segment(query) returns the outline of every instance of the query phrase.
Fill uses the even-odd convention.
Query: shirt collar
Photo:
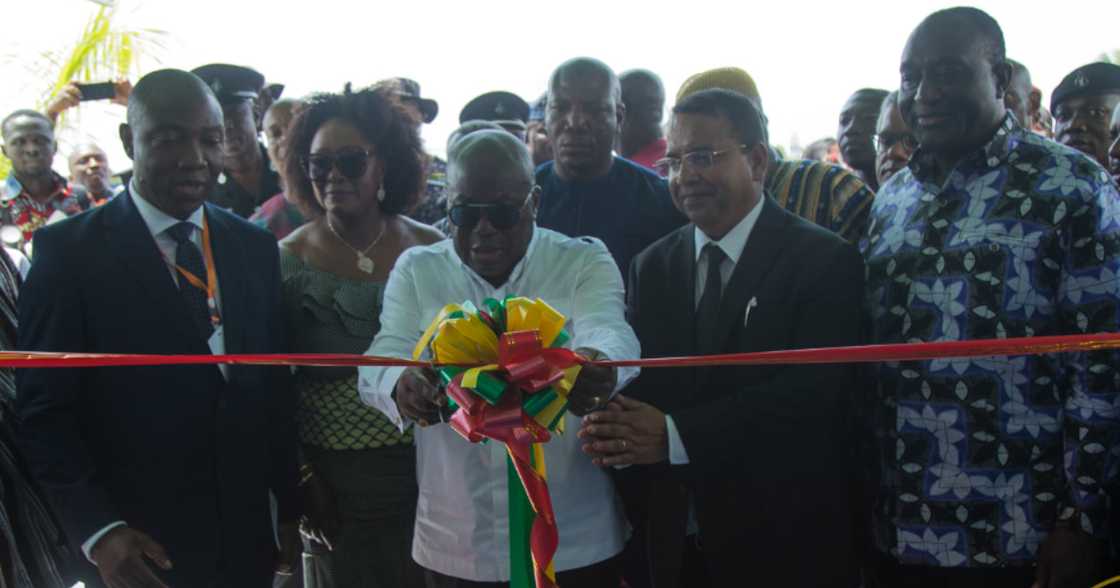
[[[973,167],[988,168],[995,168],[1003,166],[1020,142],[1023,130],[1012,114],[1008,112],[992,137],[986,144],[960,159],[957,165],[966,163]],[[932,158],[919,147],[911,158],[909,166],[916,178],[924,181],[933,176],[933,169]]]
[[[524,272],[528,261],[532,256],[537,248],[537,244],[539,240],[539,228],[534,222],[533,232],[528,246],[524,255],[514,267],[505,283],[495,287],[488,281],[477,273],[461,259],[454,245],[454,237],[450,238],[449,249],[452,256],[464,269],[468,274],[481,283],[486,284],[488,288],[497,290],[517,282]]]
[[[737,264],[738,260],[753,229],[756,224],[766,200],[764,195],[748,214],[742,219],[721,239],[717,241],[713,240],[697,227],[694,227],[695,251],[695,260],[698,262],[703,249],[708,243],[713,243],[720,248],[733,264]]]
[[[8,176],[0,190],[0,200],[6,201],[14,199],[21,195],[25,190],[13,171]],[[65,196],[69,194],[69,184],[63,177],[56,172],[52,171],[51,174],[55,182],[55,189],[51,198],[56,198],[60,196]]]
[[[129,193],[140,214],[152,235],[157,236],[183,221],[165,213],[146,200],[140,193],[134,177],[129,183]],[[201,230],[203,229],[204,206],[200,206],[190,216],[187,220]]]

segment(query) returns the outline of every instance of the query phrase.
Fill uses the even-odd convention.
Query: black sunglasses
[[[514,205],[502,202],[481,204],[471,203],[456,204],[449,209],[448,216],[451,223],[461,228],[470,229],[478,225],[484,213],[492,226],[498,230],[507,230],[515,226],[521,218],[521,212],[538,188],[534,186],[530,191],[521,205]]]
[[[367,149],[352,149],[341,151],[335,154],[312,154],[305,158],[303,162],[309,178],[313,181],[319,182],[327,179],[332,169],[336,169],[345,177],[352,180],[360,178],[367,170],[369,159],[374,155],[372,151]]]

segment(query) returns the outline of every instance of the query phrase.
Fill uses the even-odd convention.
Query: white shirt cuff
[[[670,415],[666,414],[665,417],[669,450],[669,461],[671,465],[686,465],[690,463],[689,457],[674,421]]]
[[[92,550],[99,540],[110,531],[118,527],[126,526],[126,521],[115,521],[115,522],[108,524],[92,536],[85,542],[81,546],[82,551],[88,561],[96,566],[96,562],[92,559],[91,554]]]

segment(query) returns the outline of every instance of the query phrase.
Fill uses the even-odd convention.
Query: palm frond
[[[161,38],[167,35],[165,31],[149,28],[123,28],[116,25],[117,4],[100,6],[86,23],[72,46],[65,50],[47,51],[32,59],[25,59],[21,56],[10,56],[34,74],[34,79],[49,80],[49,86],[38,90],[37,109],[44,110],[54,96],[71,81],[96,82],[132,77],[140,73],[140,59],[151,57],[158,61],[158,54],[166,48]],[[10,174],[10,161],[0,154],[0,180]],[[73,123],[65,111],[56,123],[58,132],[66,129]]]

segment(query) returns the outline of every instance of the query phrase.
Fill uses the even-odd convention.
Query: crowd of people
[[[520,296],[541,299],[568,318],[569,347],[591,362],[823,347],[1117,332],[1120,323],[1120,66],[1094,62],[1071,71],[1052,92],[1048,111],[1026,65],[1008,59],[1000,25],[980,9],[961,7],[936,11],[916,25],[902,49],[897,89],[858,89],[837,110],[837,138],[816,143],[807,159],[789,159],[770,144],[762,94],[747,71],[731,66],[695,73],[669,99],[659,77],[650,69],[616,73],[599,60],[578,56],[558,66],[532,104],[504,90],[481,95],[463,107],[443,160],[426,153],[419,131],[441,113],[416,81],[402,77],[293,100],[253,68],[215,63],[187,71],[164,69],[115,85],[116,101],[128,107],[119,137],[133,168],[114,175],[101,146],[82,143],[68,155],[70,178],[53,171],[55,118],[81,101],[81,87],[69,85],[45,111],[15,110],[0,125],[12,172],[0,189],[0,345],[4,350],[168,354],[345,353],[407,358],[445,304]],[[747,586],[1083,588],[1120,572],[1120,351],[855,363],[635,369],[586,363],[568,395],[567,432],[542,446],[560,541],[554,562],[560,588]],[[508,587],[511,577],[506,451],[500,443],[469,444],[446,423],[449,403],[442,378],[430,368],[223,364],[0,370],[0,587],[250,587]]]

